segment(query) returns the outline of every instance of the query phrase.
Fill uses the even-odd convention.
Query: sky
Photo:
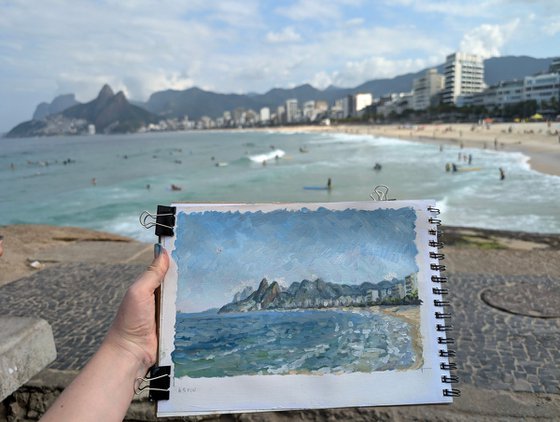
[[[369,211],[349,209],[342,211],[333,211],[322,208],[312,212],[304,208],[300,211],[279,210],[268,212],[216,212],[178,213],[175,248],[172,254],[179,269],[178,279],[177,306],[179,311],[195,312],[222,306],[230,302],[235,294],[247,286],[257,289],[262,279],[266,278],[269,283],[276,281],[286,288],[295,282],[320,278],[327,282],[354,285],[370,282],[376,283],[384,280],[401,279],[419,270],[416,261],[415,227],[416,215],[412,208],[384,209]]]
[[[194,86],[222,93],[263,93],[275,87],[288,88],[308,83],[322,90],[332,84],[342,87],[352,87],[372,79],[392,77],[442,63],[447,55],[455,51],[471,52],[487,57],[507,55],[527,55],[540,58],[558,55],[560,42],[560,1],[556,0],[327,0],[40,0],[0,0],[0,133],[21,122],[30,119],[37,104],[44,101],[49,102],[58,94],[75,93],[79,101],[85,102],[94,98],[103,84],[108,83],[116,90],[123,90],[130,99],[145,101],[153,92],[166,89],[186,89]]]

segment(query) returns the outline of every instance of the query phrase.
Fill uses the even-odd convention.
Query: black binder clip
[[[134,390],[137,395],[147,389],[149,399],[153,401],[165,400],[169,400],[170,376],[171,366],[153,366],[149,372],[149,376],[145,377],[140,377],[136,379],[135,388]]]
[[[174,232],[176,209],[175,207],[166,206],[162,205],[158,205],[156,215],[152,214],[146,211],[142,212],[139,219],[142,226],[148,229],[155,226],[155,232],[156,236],[173,236]]]

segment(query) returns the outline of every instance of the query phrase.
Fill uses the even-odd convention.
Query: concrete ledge
[[[48,365],[56,359],[56,351],[52,330],[49,324],[44,320],[36,318],[12,317],[0,317],[0,401],[15,391]]]

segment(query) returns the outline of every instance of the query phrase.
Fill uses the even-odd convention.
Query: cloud
[[[504,0],[477,0],[473,1],[457,0],[424,0],[420,2],[413,0],[388,0],[384,3],[391,7],[400,6],[409,9],[413,9],[419,13],[430,14],[437,14],[442,16],[465,17],[486,16]]]
[[[301,40],[300,34],[295,31],[293,27],[289,26],[290,27],[286,27],[279,32],[268,32],[266,36],[266,41],[270,43],[278,43],[295,42]]]
[[[500,56],[502,48],[512,36],[519,25],[520,19],[516,19],[504,25],[499,25],[483,24],[465,33],[460,43],[460,50],[467,53],[476,54],[486,58]]]
[[[545,34],[552,37],[559,33],[560,33],[560,17],[556,16],[551,18],[545,23],[543,27],[543,32],[544,30]]]
[[[298,0],[289,6],[279,7],[275,9],[276,13],[295,21],[301,21],[305,20],[316,21],[330,21],[340,19],[344,14],[342,9],[346,7],[357,6],[363,2],[360,0],[332,0],[328,1],[320,0]]]
[[[319,89],[324,89],[328,87],[333,84],[333,77],[326,72],[324,71],[320,71],[313,76],[310,81],[310,84],[315,87]]]
[[[333,72],[330,76],[330,80],[333,85],[341,87],[352,87],[360,84],[368,80],[382,78],[391,78],[397,75],[413,72],[416,72],[425,68],[439,64],[441,61],[438,57],[410,59],[389,59],[379,56],[375,56],[364,60],[347,62],[342,69]],[[323,75],[322,79],[317,80],[326,82],[327,78]]]

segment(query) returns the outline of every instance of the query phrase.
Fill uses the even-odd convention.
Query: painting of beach
[[[417,276],[416,213],[413,207],[368,209],[349,208],[340,210],[322,207],[312,210],[305,207],[288,209],[278,206],[271,210],[202,211],[178,213],[175,248],[172,253],[178,269],[174,349],[172,353],[175,377],[210,378],[246,375],[308,375],[341,374],[418,369],[422,363],[422,350],[419,327],[420,319]]]

